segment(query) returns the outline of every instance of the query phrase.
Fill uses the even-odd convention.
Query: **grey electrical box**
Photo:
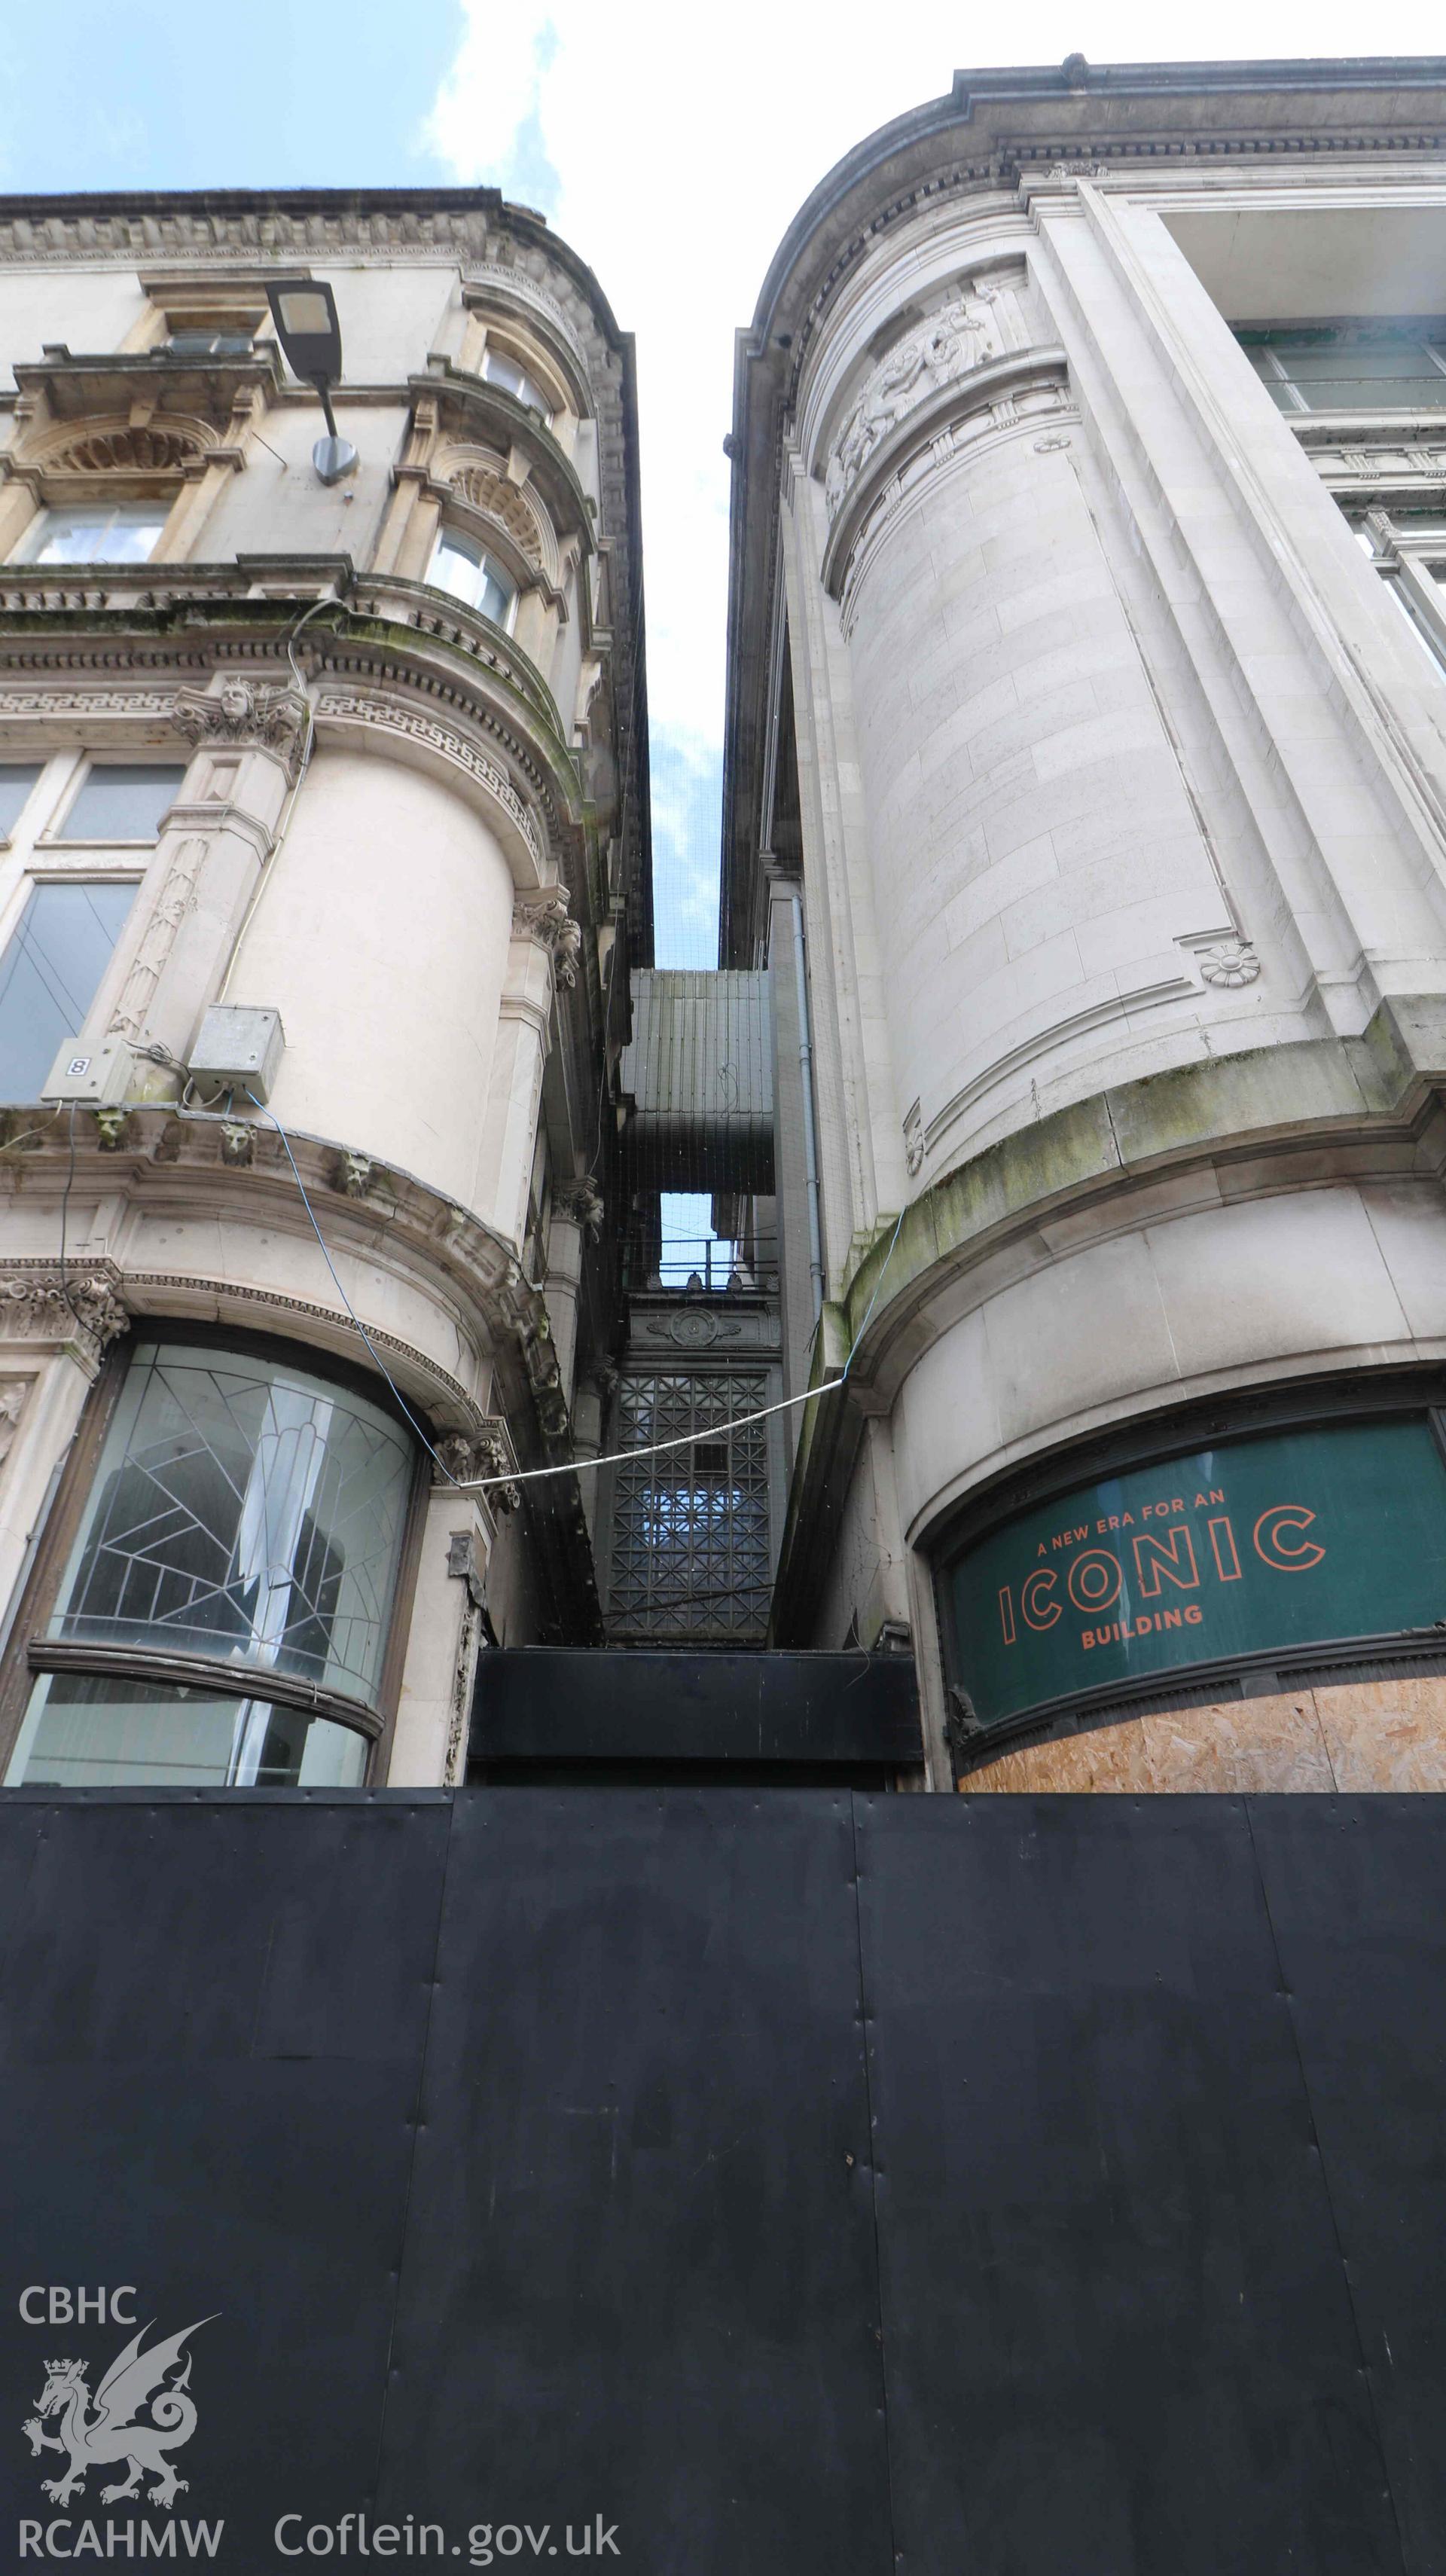
[[[278,1070],[285,1043],[279,1012],[273,1008],[218,1004],[207,1008],[189,1058],[188,1071],[199,1089],[208,1096],[234,1090],[238,1107],[245,1109],[247,1093],[263,1104],[267,1101]]]
[[[134,1061],[132,1048],[122,1040],[110,1039],[87,1046],[72,1036],[62,1046],[40,1095],[43,1102],[82,1102],[96,1107],[126,1100],[131,1092]]]

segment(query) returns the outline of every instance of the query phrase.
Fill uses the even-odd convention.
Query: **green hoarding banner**
[[[944,1572],[944,1595],[953,1630],[953,1670],[985,1724],[1070,1694],[1217,1659],[1351,1637],[1385,1635],[1446,1622],[1446,1466],[1429,1423],[1417,1417],[1243,1439],[1102,1480],[1013,1520],[969,1548]]]

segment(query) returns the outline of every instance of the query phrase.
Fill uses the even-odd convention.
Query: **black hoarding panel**
[[[52,2534],[43,2555],[80,2557],[127,2554],[200,2549],[198,2527],[224,2525],[215,2563],[254,2575],[285,2564],[272,2547],[275,2521],[291,2509],[324,2521],[366,2502],[375,2475],[449,1819],[445,1804],[245,1797],[147,1802],[113,1798],[0,1802],[0,2163],[7,2215],[0,2357],[7,2420],[0,2448],[0,2562],[9,2568],[17,2522]],[[91,2465],[67,2494],[46,2496],[42,2480],[66,2484],[68,2402],[39,2413],[51,2362],[85,2363],[91,2421],[106,2372],[150,2320],[142,2352],[195,2325],[169,2376],[191,2357],[177,2442],[144,2468],[139,2492],[152,2497],[169,2470],[185,2482],[170,2506],[104,2498],[131,2475],[124,2455]],[[54,2443],[33,2457],[22,2418]]]
[[[1345,2277],[1243,1804],[1233,1800],[999,1797],[974,1801],[858,1799],[864,1986],[879,2153],[878,2204],[893,2498],[902,2565],[946,2576],[1280,2576],[1395,2576],[1402,2564]]]
[[[1446,2177],[1446,1811],[1438,1798],[1374,1796],[1358,1799],[1250,1801],[1252,1824],[1334,2218],[1349,2281],[1407,2562],[1415,2576],[1446,2570],[1446,2286],[1441,2277]]]
[[[474,1763],[653,1761],[875,1767],[882,1773],[924,1761],[915,1667],[909,1655],[854,1652],[744,1653],[523,1648],[492,1652],[480,1658],[475,1689],[471,1757]]]
[[[890,2576],[890,2542],[849,1801],[829,1794],[527,1790],[475,1794],[457,1807],[385,2441],[383,2502],[465,2527],[551,2526],[544,2551],[616,2525],[617,2565],[677,2576]]]

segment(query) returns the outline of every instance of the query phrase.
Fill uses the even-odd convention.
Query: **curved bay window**
[[[390,1412],[354,1387],[259,1349],[172,1338],[162,1328],[132,1345],[48,1614],[39,1616],[27,1650],[28,1699],[6,1780],[10,1786],[360,1786],[383,1718],[387,1659],[417,1471],[416,1445]]]

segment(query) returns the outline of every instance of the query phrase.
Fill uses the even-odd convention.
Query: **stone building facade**
[[[1446,62],[1092,68],[1076,56],[1058,70],[957,75],[952,93],[862,142],[812,193],[778,251],[737,354],[723,963],[774,967],[785,1337],[792,1390],[848,1376],[798,1415],[773,1635],[828,1647],[908,1623],[927,1700],[933,1785],[971,1788],[1440,1788],[1446,1766]]]
[[[627,962],[651,956],[634,361],[594,278],[542,221],[490,191],[0,202],[0,648],[0,1599],[6,1603],[3,1752],[12,1782],[437,1784],[457,1777],[480,1646],[598,1633],[587,1507],[571,1462],[600,1441],[599,1369],[616,1333],[609,1096],[628,1023]],[[281,361],[266,291],[278,279],[331,285],[344,344],[337,425],[358,451],[355,472],[327,486],[312,468],[321,408]],[[519,1493],[511,1478],[536,1465],[566,1470]]]

